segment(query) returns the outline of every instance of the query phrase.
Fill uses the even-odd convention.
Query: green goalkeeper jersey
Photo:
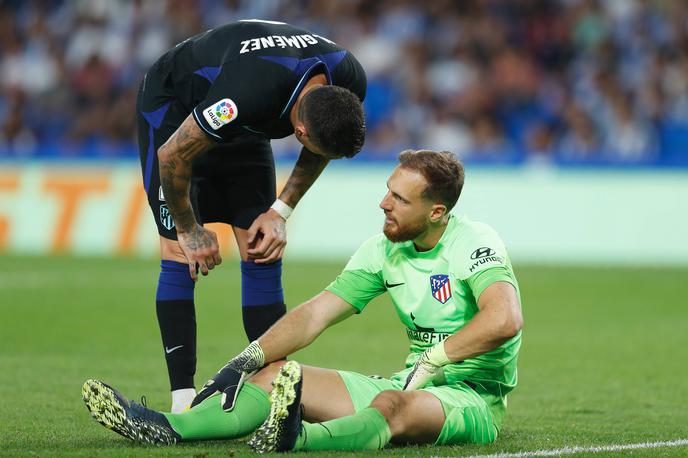
[[[421,252],[416,250],[413,242],[392,243],[381,233],[365,242],[352,257],[341,274],[326,289],[349,303],[360,312],[371,300],[388,291],[397,313],[406,330],[411,352],[406,361],[406,368],[410,367],[424,350],[442,341],[468,323],[478,311],[477,302],[481,293],[494,282],[503,281],[510,283],[518,290],[518,285],[503,242],[495,231],[485,224],[472,221],[465,216],[450,216],[447,227],[437,245],[429,251]],[[462,362],[445,366],[443,380],[436,380],[434,384],[449,384],[462,381],[476,387],[481,392],[502,398],[515,387],[517,380],[517,360],[521,339],[521,332],[494,350]]]

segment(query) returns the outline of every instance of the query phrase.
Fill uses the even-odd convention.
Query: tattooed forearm
[[[195,228],[197,223],[192,210],[189,195],[189,190],[193,159],[210,147],[213,143],[200,129],[190,115],[158,151],[160,175],[161,184],[167,205],[174,220],[178,232],[187,232]]]
[[[321,156],[315,155],[305,148],[303,148],[291,174],[284,188],[280,194],[279,198],[288,205],[293,208],[296,206],[302,197],[316,180],[329,162],[329,160]]]

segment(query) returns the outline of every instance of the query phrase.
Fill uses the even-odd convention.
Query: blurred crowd
[[[363,158],[393,158],[399,150],[414,147],[452,150],[468,161],[495,163],[551,162],[574,164],[688,164],[688,1],[672,0],[294,0],[79,0],[7,1],[0,1],[0,157],[136,157],[134,108],[137,87],[148,66],[171,46],[189,36],[221,24],[244,18],[258,18],[290,22],[331,38],[352,51],[367,71],[369,82],[366,104],[368,135]],[[277,156],[296,155],[298,145],[289,140],[274,143]]]

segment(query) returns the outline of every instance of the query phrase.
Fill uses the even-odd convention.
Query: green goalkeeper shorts
[[[432,394],[440,400],[445,414],[445,422],[435,444],[439,445],[472,444],[489,444],[496,440],[499,431],[494,422],[492,413],[486,401],[465,383],[460,382],[455,384],[438,386],[429,386],[421,389]],[[404,387],[400,380],[393,380],[346,371],[338,371],[344,382],[351,398],[356,412],[368,407],[377,394],[386,390],[400,390]]]

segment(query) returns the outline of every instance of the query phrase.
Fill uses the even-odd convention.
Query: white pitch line
[[[649,442],[630,444],[622,444],[599,446],[569,446],[557,449],[516,452],[504,452],[495,454],[481,455],[472,455],[465,458],[520,458],[543,457],[557,456],[584,453],[589,453],[612,452],[627,450],[648,449],[666,447],[677,447],[688,446],[688,439],[679,439],[671,441]]]

